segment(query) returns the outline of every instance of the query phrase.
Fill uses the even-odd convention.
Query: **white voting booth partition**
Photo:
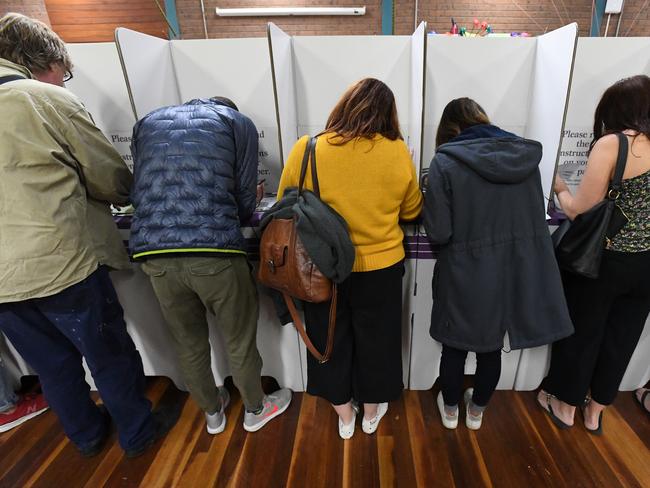
[[[542,142],[543,152],[540,168],[543,192],[546,199],[551,200],[552,188],[560,150],[560,146],[569,96],[570,85],[578,35],[578,25],[573,23],[536,38],[536,49],[532,85],[530,91],[530,103],[524,137]]]
[[[67,48],[74,64],[74,78],[66,83],[66,87],[81,99],[97,125],[122,156],[128,166],[132,169],[132,160],[130,150],[130,141],[135,118],[130,102],[128,92],[115,43],[68,44]]]
[[[544,193],[550,196],[550,184],[554,173],[563,124],[577,33],[576,25],[572,24],[537,38],[472,38],[437,36],[429,36],[427,46],[423,167],[428,167],[435,150],[435,136],[442,111],[448,102],[455,98],[468,97],[478,102],[485,110],[493,123],[518,135],[539,140],[544,145],[544,156],[540,168],[545,184]],[[437,377],[441,346],[428,335],[432,302],[431,283],[435,261],[427,254],[418,259],[417,276],[418,289],[415,306],[410,389],[430,389]],[[510,351],[507,338],[502,356],[502,371],[498,389],[513,389],[522,357],[522,351]],[[473,373],[476,367],[474,354],[469,354],[466,373]],[[526,385],[533,389],[538,385]]]
[[[593,136],[593,120],[595,109],[604,91],[617,80],[639,74],[650,75],[650,38],[580,38],[578,41],[568,106],[559,161],[558,172],[572,188],[576,188],[580,181],[587,159],[587,151]],[[630,390],[644,385],[650,378],[650,317],[621,384],[620,390]],[[521,363],[518,370],[515,385],[515,389],[530,389],[531,385],[538,385],[546,374],[550,357],[548,346],[523,351]]]
[[[224,96],[233,100],[241,112],[252,119],[258,129],[259,145],[259,162],[258,179],[265,179],[265,190],[276,192],[282,168],[273,89],[272,74],[267,40],[263,38],[238,39],[182,40],[171,41],[172,58],[179,87],[181,102],[197,98],[209,98],[213,96]]]
[[[363,78],[372,77],[385,82],[395,95],[400,123],[406,143],[412,151],[416,170],[419,174],[423,117],[422,98],[424,82],[424,61],[426,24],[422,23],[412,36],[323,36],[291,37],[273,24],[269,24],[269,34],[273,63],[281,138],[285,161],[297,138],[305,134],[314,135],[323,130],[329,114],[348,87]],[[408,385],[410,359],[412,301],[415,284],[415,260],[407,259],[404,279],[403,338],[403,361],[404,383]],[[404,230],[409,234],[409,227]]]
[[[298,128],[294,73],[294,66],[292,42],[292,38],[273,23],[269,23],[267,32],[273,76],[278,128],[278,135],[280,143],[281,161],[283,165],[298,137]]]
[[[422,139],[424,72],[426,29],[426,23],[422,23],[412,36],[321,36],[291,37],[270,22],[268,28],[283,156],[285,160],[297,139],[305,134],[313,135],[323,130],[328,116],[340,97],[349,86],[362,78],[373,77],[384,81],[395,93],[401,127],[407,144],[412,151],[416,170],[420,170]]]
[[[153,110],[163,106],[174,105],[181,103],[180,93],[171,53],[171,45],[169,41],[125,28],[117,28],[115,34],[115,39],[127,84],[133,110],[137,119],[141,118]]]
[[[185,102],[193,98],[208,98],[212,96],[225,96],[232,99],[244,113],[256,123],[260,140],[260,159],[266,163],[266,177],[278,179],[281,171],[268,47],[266,39],[251,39],[184,41],[165,41],[140,33],[120,28],[115,32],[135,112],[140,118],[157,107]],[[276,378],[281,385],[303,391],[304,385],[296,332],[289,328],[282,328],[277,320],[270,300],[261,292],[260,315],[258,330],[258,346],[264,362],[262,373]],[[216,380],[220,383],[230,372],[218,325],[218,318],[209,317],[212,325],[210,338],[213,348],[212,365]],[[147,55],[147,49],[152,49],[152,56],[158,59],[154,62],[143,63],[141,58]],[[168,360],[175,363],[170,341],[165,349]],[[158,90],[147,89],[150,83],[166,85]],[[254,237],[254,229],[245,229],[248,237]],[[145,321],[140,327],[148,327]],[[158,307],[154,297],[153,304]]]

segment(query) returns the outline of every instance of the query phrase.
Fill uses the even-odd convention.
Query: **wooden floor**
[[[16,429],[0,435],[0,487],[148,487],[170,486],[195,487],[223,486],[264,488],[289,486],[294,487],[461,487],[650,487],[650,419],[633,400],[631,393],[621,393],[614,406],[606,412],[603,423],[605,434],[602,438],[591,436],[578,424],[572,430],[558,432],[536,404],[534,392],[495,392],[481,431],[471,432],[463,425],[453,432],[441,427],[432,391],[405,391],[401,401],[392,403],[376,434],[368,437],[359,426],[352,440],[343,442],[338,436],[335,413],[326,402],[304,394],[295,394],[287,412],[257,433],[248,434],[242,429],[243,413],[241,399],[232,387],[233,401],[227,412],[228,424],[225,432],[216,436],[207,435],[202,414],[187,394],[179,391],[166,378],[149,379],[148,395],[154,401],[178,401],[184,405],[181,419],[169,436],[140,458],[129,460],[124,458],[113,433],[109,446],[96,458],[83,459],[66,439],[53,413],[48,412]]]

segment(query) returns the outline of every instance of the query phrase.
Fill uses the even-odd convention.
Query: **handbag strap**
[[[617,133],[619,144],[617,160],[613,178],[612,178],[607,195],[607,198],[616,200],[619,196],[622,179],[626,165],[628,153],[628,143],[627,136],[622,133]],[[612,195],[612,191],[614,191],[614,195]]]
[[[0,78],[0,85],[13,81],[24,79],[26,79],[25,77],[18,75],[9,75],[1,77]]]
[[[337,296],[337,286],[335,282],[332,285],[332,297],[330,305],[326,345],[325,353],[321,354],[313,344],[306,332],[304,325],[300,317],[293,301],[286,293],[282,293],[284,299],[297,330],[310,353],[317,359],[320,364],[327,362],[330,358],[332,353],[334,340],[334,335],[336,324]]]
[[[320,197],[320,192],[316,169],[316,159],[315,150],[317,137],[311,137],[306,146],[302,162],[298,190],[299,196],[302,192],[306,175],[307,167],[311,158],[311,174],[313,191],[319,199]]]

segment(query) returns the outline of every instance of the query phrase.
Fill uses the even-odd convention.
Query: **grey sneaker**
[[[291,389],[284,388],[263,397],[263,408],[261,412],[257,414],[246,411],[244,417],[243,428],[249,432],[254,432],[259,430],[271,420],[284,412],[288,407],[291,401],[292,395]]]
[[[221,400],[221,409],[213,414],[208,414],[206,411],[205,415],[207,426],[207,430],[209,434],[217,434],[224,431],[226,424],[225,410],[230,402],[230,396],[228,391],[225,387],[221,386],[218,389],[218,395]]]

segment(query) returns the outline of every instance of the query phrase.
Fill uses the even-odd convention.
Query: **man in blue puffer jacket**
[[[143,262],[142,269],[149,276],[174,340],[182,371],[190,393],[205,413],[208,433],[215,434],[223,431],[226,423],[224,410],[230,400],[226,388],[217,388],[211,368],[211,354],[206,310],[216,315],[225,343],[234,382],[240,391],[245,405],[244,429],[254,432],[287,409],[291,399],[291,391],[286,388],[265,396],[260,381],[262,361],[256,346],[258,307],[257,291],[245,251],[245,242],[240,226],[252,216],[256,203],[256,183],[258,160],[258,132],[252,121],[241,113],[230,99],[219,97],[208,99],[194,99],[182,105],[165,107],[153,111],[135,124],[131,149],[134,160],[134,183],[131,196],[135,209],[129,245],[134,259]]]

